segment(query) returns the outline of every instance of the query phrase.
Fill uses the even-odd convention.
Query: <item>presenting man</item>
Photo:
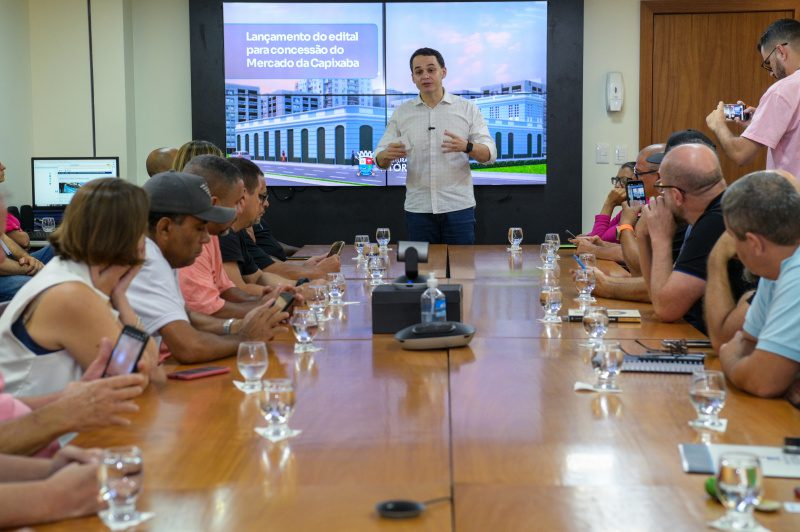
[[[784,169],[796,176],[800,174],[800,81],[800,22],[793,19],[780,19],[771,24],[763,34],[758,44],[758,49],[763,59],[761,66],[778,80],[770,86],[761,98],[757,109],[747,108],[747,112],[752,113],[752,120],[740,121],[748,128],[739,136],[735,136],[727,127],[724,115],[722,101],[706,118],[707,124],[717,137],[724,152],[740,166],[751,161],[764,145],[768,148],[766,169]]]
[[[746,175],[733,183],[721,200],[727,233],[733,237],[736,254],[749,270],[761,277],[755,297],[746,315],[743,328],[727,343],[720,348],[720,362],[726,375],[738,388],[761,397],[771,397],[783,395],[795,381],[800,368],[800,255],[800,224],[797,220],[800,204],[797,181],[771,171],[762,171]]]
[[[396,159],[407,157],[407,169],[405,210],[409,240],[453,244],[475,244],[475,201],[469,161],[471,157],[481,163],[493,163],[497,156],[496,147],[483,117],[475,105],[467,100],[446,92],[441,84],[447,73],[442,55],[432,48],[420,48],[412,54],[410,61],[413,82],[420,91],[419,97],[405,103],[395,111],[378,146],[375,161],[379,167],[385,169]]]

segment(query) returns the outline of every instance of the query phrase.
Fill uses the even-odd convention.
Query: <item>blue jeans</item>
[[[475,208],[471,207],[462,210],[439,214],[425,213],[414,213],[406,211],[406,220],[409,240],[427,242],[434,244],[440,243],[470,245],[475,244],[475,231],[476,227]]]
[[[27,275],[10,275],[6,276],[0,276],[0,302],[10,301],[23,285],[27,283],[32,277]],[[35,258],[46,264],[54,255],[52,247],[49,245],[31,254]]]

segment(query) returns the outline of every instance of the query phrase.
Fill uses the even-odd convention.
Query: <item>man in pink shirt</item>
[[[758,107],[744,110],[753,118],[748,120],[734,119],[747,127],[741,136],[735,136],[727,127],[722,101],[706,118],[707,124],[717,137],[724,152],[740,166],[749,163],[765,145],[768,149],[766,169],[781,169],[800,176],[800,77],[798,70],[800,66],[800,21],[792,19],[779,19],[768,27],[757,45],[763,59],[761,66],[777,80],[761,97]]]
[[[218,235],[222,234],[229,230],[234,220],[225,224],[208,222],[207,229],[211,237],[209,242],[204,244],[202,253],[192,265],[178,270],[180,288],[188,310],[221,318],[226,318],[232,323],[234,318],[243,318],[247,313],[267,300],[276,296],[282,287],[263,287],[263,296],[254,295],[237,288],[227,275],[223,267]],[[203,155],[193,158],[182,171],[204,177],[209,186],[213,204],[236,208],[237,216],[241,213],[244,203],[244,184],[239,170],[224,159],[213,155]]]

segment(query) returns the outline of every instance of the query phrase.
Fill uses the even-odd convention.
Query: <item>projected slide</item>
[[[472,165],[475,184],[543,184],[546,180],[546,2],[516,2],[426,3],[421,17],[420,4],[393,3],[321,4],[269,3],[224,3],[226,150],[228,154],[247,155],[267,174],[269,186],[369,186],[404,185],[406,161],[398,160],[387,173],[374,166],[374,151],[395,108],[418,95],[410,76],[409,59],[414,50],[427,46],[441,51],[448,71],[443,85],[450,92],[473,101],[485,118],[498,149],[498,161],[491,166]]]

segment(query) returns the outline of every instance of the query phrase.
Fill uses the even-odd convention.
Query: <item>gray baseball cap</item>
[[[143,187],[148,194],[150,201],[150,212],[156,213],[190,215],[202,220],[217,223],[228,223],[236,217],[235,209],[212,205],[210,190],[204,178],[196,175],[182,172],[170,171],[157,174],[150,178]]]

